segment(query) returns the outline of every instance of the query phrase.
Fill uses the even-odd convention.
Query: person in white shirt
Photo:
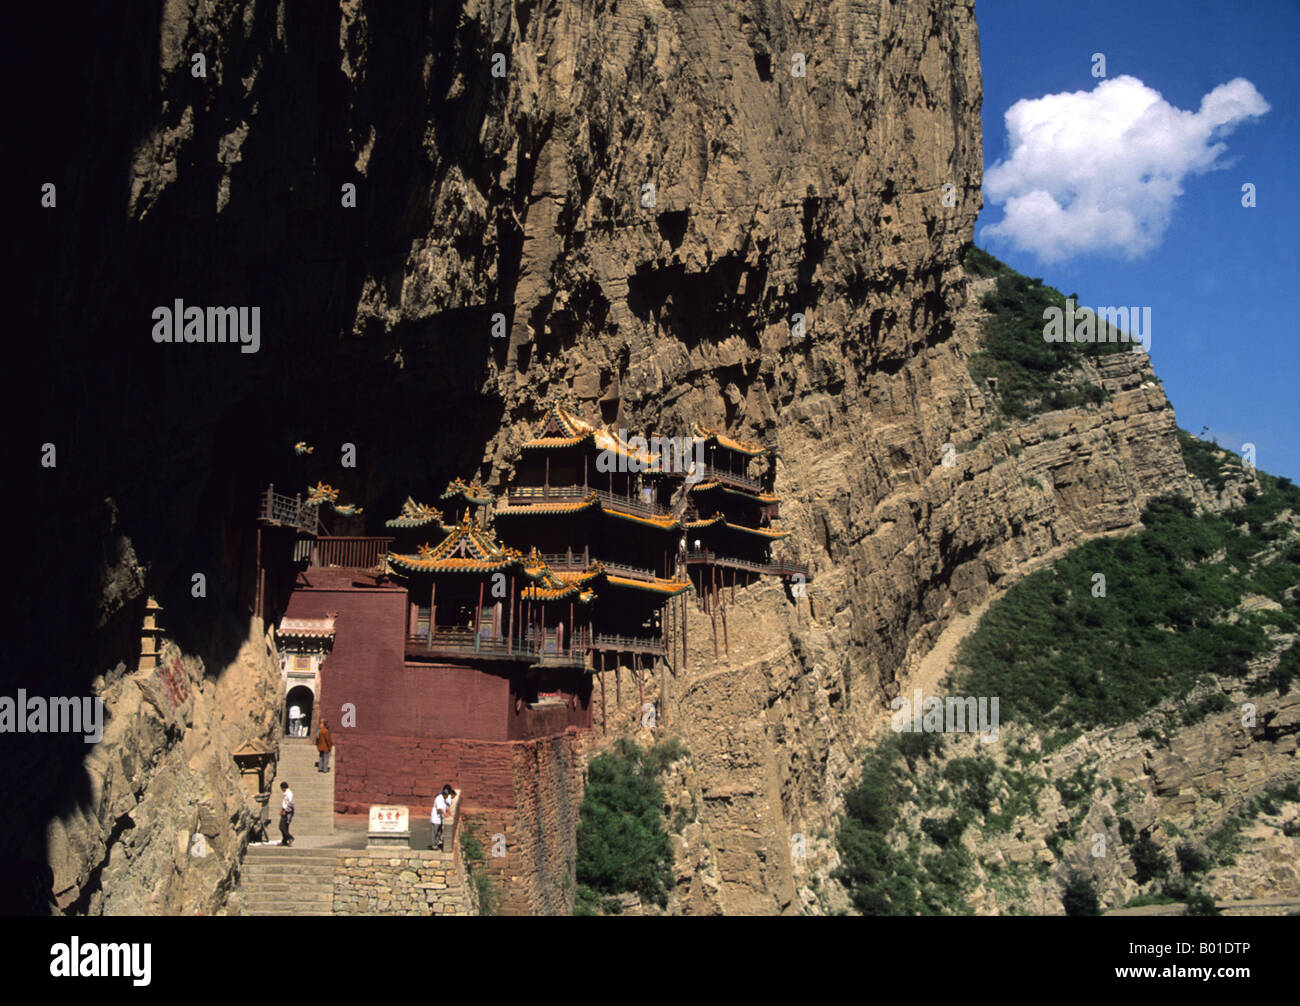
[[[290,736],[300,736],[301,723],[302,717],[301,708],[297,705],[293,705],[289,707]]]
[[[282,782],[280,787],[283,793],[279,826],[282,836],[281,846],[291,846],[294,839],[290,832],[290,825],[294,812],[294,795],[287,782]]]
[[[446,784],[435,798],[431,814],[432,832],[431,849],[443,850],[443,831],[451,813],[451,807],[456,795],[450,784]]]

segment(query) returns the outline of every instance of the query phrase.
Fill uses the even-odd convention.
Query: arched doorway
[[[286,695],[284,726],[286,736],[309,737],[312,722],[314,695],[312,689],[304,685],[298,685],[291,688]],[[293,720],[291,714],[296,707],[301,716],[297,724]]]

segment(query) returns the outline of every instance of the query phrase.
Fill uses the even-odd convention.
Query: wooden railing
[[[640,652],[656,654],[662,654],[666,652],[662,638],[630,636],[615,634],[596,633],[590,637],[589,648],[596,650],[612,650],[622,652]]]
[[[259,494],[258,519],[274,526],[289,526],[310,534],[319,534],[320,529],[319,509],[317,505],[304,503],[300,495],[291,497],[275,492],[273,485],[268,485],[267,489]]]
[[[739,474],[705,465],[703,481],[717,480],[726,483],[757,493],[762,492],[762,487],[759,481],[748,476]]]
[[[516,659],[527,662],[537,662],[547,666],[584,666],[591,636],[583,629],[565,638],[562,646],[557,647],[555,634],[548,633],[544,641],[539,633],[529,631],[511,641],[493,636],[476,635],[472,628],[460,627],[437,627],[432,638],[427,634],[408,636],[404,647],[408,658],[425,658],[446,655],[464,657],[475,656],[494,659]]]
[[[569,570],[580,569],[585,569],[590,565],[589,554],[585,547],[581,552],[576,553],[571,550],[561,553],[542,553],[541,557],[544,562],[553,569]]]
[[[477,637],[472,628],[444,628],[438,627],[431,638],[428,634],[407,636],[405,650],[407,658],[427,658],[439,656],[470,657],[475,656],[494,659],[510,659],[530,662],[536,660],[537,655],[534,649],[515,640],[513,647],[507,645],[507,640],[491,637]]]
[[[338,567],[370,569],[378,565],[382,556],[386,555],[393,541],[393,537],[370,537],[320,536],[311,549],[311,565],[315,567]]]
[[[639,498],[623,496],[594,487],[572,486],[537,486],[515,487],[508,490],[507,499],[509,504],[525,504],[541,500],[581,500],[593,495],[600,501],[611,508],[641,516],[673,516],[670,509],[654,501],[645,501]]]
[[[750,571],[763,575],[773,575],[786,577],[801,576],[806,581],[810,580],[809,570],[806,565],[786,560],[778,560],[765,564],[739,558],[724,556],[709,550],[687,550],[687,564],[700,564],[713,565]]]

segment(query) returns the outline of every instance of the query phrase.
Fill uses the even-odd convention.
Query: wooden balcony
[[[786,560],[776,560],[765,564],[739,558],[724,556],[708,550],[688,550],[687,555],[687,565],[709,565],[743,570],[762,575],[771,575],[785,577],[802,576],[805,582],[811,582],[811,576],[807,565]]]
[[[477,636],[471,628],[446,628],[438,627],[431,638],[428,634],[408,636],[405,643],[405,655],[407,660],[446,660],[459,661],[468,659],[508,661],[522,663],[537,663],[538,655],[532,647],[515,640],[512,648],[505,639]]]
[[[388,553],[393,537],[384,537],[319,536],[311,548],[310,565],[317,568],[332,567],[370,569],[379,565],[382,557]]]
[[[665,655],[666,648],[662,638],[597,633],[590,637],[589,647],[593,650],[600,650],[631,653],[647,653],[657,655]]]
[[[509,505],[525,505],[539,502],[580,501],[594,494],[605,507],[621,512],[643,517],[659,517],[672,516],[672,511],[659,503],[638,498],[624,496],[590,486],[571,485],[567,486],[537,486],[515,487],[508,490],[507,501]]]
[[[259,505],[257,519],[268,526],[277,527],[290,527],[305,534],[318,535],[321,529],[318,505],[306,505],[300,496],[290,497],[275,492],[273,485],[268,485],[267,489],[259,494]]]

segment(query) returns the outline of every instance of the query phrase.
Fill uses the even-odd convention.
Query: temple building
[[[664,461],[658,454],[591,425],[556,403],[549,409],[538,436],[523,443],[515,477],[494,515],[501,538],[515,547],[537,549],[540,558],[563,579],[590,583],[595,594],[592,610],[593,631],[587,636],[595,672],[624,659],[631,666],[668,655],[669,602],[690,590],[682,560],[682,523],[672,508],[672,485],[664,474]],[[685,496],[678,492],[679,507]]]
[[[537,435],[522,444],[511,483],[496,497],[477,481],[451,480],[433,506],[409,496],[380,536],[326,534],[319,512],[333,510],[333,528],[364,531],[361,507],[339,504],[337,490],[320,483],[290,501],[268,489],[259,514],[259,557],[270,547],[295,578],[277,630],[287,705],[303,708],[313,733],[324,711],[335,735],[334,802],[336,812],[363,813],[372,804],[405,804],[425,814],[444,781],[465,792],[477,828],[491,834],[532,834],[558,780],[580,780],[585,733],[593,727],[594,687],[601,688],[601,729],[630,669],[640,692],[655,673],[676,672],[686,665],[688,597],[710,617],[715,653],[728,653],[727,595],[759,576],[808,577],[806,568],[773,558],[771,547],[788,535],[776,526],[780,502],[755,470],[767,449],[700,426],[684,438],[633,437],[596,427],[557,402],[548,409]],[[606,679],[613,676],[614,701],[606,703]],[[541,854],[511,845],[509,856]]]

